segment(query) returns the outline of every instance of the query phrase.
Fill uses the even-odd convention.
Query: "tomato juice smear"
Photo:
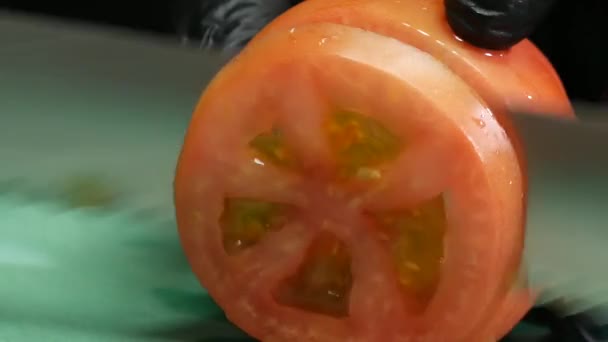
[[[235,323],[257,338],[265,340],[299,340],[314,334],[318,340],[416,340],[453,341],[470,332],[496,297],[507,272],[507,257],[520,237],[522,183],[515,153],[507,136],[485,104],[471,88],[429,55],[391,39],[357,29],[331,24],[320,24],[286,32],[278,32],[251,46],[218,75],[200,102],[187,136],[176,178],[176,205],[182,241],[197,275]],[[386,248],[368,226],[343,214],[361,208],[373,211],[410,207],[445,192],[447,218],[445,260],[437,291],[424,313],[410,314],[397,282],[393,262]],[[350,317],[343,320],[310,313],[278,304],[272,294],[273,285],[283,282],[302,264],[306,249],[321,226],[330,230],[346,244],[351,254],[354,282],[350,295]],[[386,164],[382,181],[371,185],[334,182],[335,164],[322,127],[323,118],[338,108],[372,116],[403,138],[405,148],[394,162]],[[280,231],[267,235],[255,246],[229,258],[223,248],[219,222],[225,197],[249,197],[292,204],[307,215],[297,215]],[[249,144],[260,134],[271,131],[276,124],[281,127],[289,145],[302,164],[300,171],[294,172],[271,166],[255,164]],[[365,192],[348,200],[327,196],[321,184],[329,183],[339,188]],[[264,58],[266,67],[253,62]]]

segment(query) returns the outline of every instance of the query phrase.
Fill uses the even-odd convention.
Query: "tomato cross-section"
[[[426,41],[442,41],[445,46],[461,44],[455,38],[421,32],[407,45],[409,31],[399,36],[389,24],[398,17],[407,30],[415,24],[428,24],[433,33],[435,14],[419,8],[417,13],[394,15],[364,29],[358,26],[368,20],[357,16],[362,7],[385,11],[396,1],[326,1],[311,0],[275,22],[220,73],[205,91],[192,120],[179,161],[175,182],[176,211],[181,240],[196,275],[232,321],[260,341],[485,341],[499,338],[510,329],[530,305],[529,291],[515,284],[523,240],[525,177],[516,138],[502,111],[534,86],[492,83],[492,89],[480,89],[490,73],[509,74],[508,65],[480,66],[474,78],[466,68],[477,65],[473,52],[459,64],[435,51],[425,51]],[[537,103],[569,109],[556,78],[545,78],[547,92],[537,87],[535,95],[549,95]],[[330,13],[343,22],[320,20]],[[418,0],[402,1],[412,7]],[[294,26],[280,27],[290,19]],[[411,19],[416,14],[425,19]]]

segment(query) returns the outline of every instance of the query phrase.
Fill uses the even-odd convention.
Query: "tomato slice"
[[[504,336],[532,305],[528,290],[516,282],[523,241],[525,180],[516,138],[502,111],[516,104],[533,109],[558,108],[566,116],[570,108],[558,78],[537,50],[525,44],[493,59],[450,36],[437,16],[441,7],[432,2],[402,1],[308,0],[280,18],[250,44],[241,55],[224,68],[206,90],[195,111],[178,163],[175,181],[176,212],[182,244],[198,278],[234,323],[260,341],[486,341]],[[441,49],[459,49],[458,58],[446,56]]]

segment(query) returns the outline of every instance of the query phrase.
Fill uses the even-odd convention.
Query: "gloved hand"
[[[213,49],[231,52],[236,52],[246,45],[260,30],[275,18],[298,2],[298,0],[178,0],[174,20],[177,33],[183,42],[198,46],[202,49]]]
[[[502,50],[507,49],[529,36],[540,22],[553,4],[555,0],[445,0],[445,4],[448,23],[456,34],[461,38],[471,44],[485,49]]]
[[[449,24],[455,33],[470,44],[483,48],[496,50],[507,49],[525,38],[530,38],[545,54],[559,73],[570,97],[579,100],[599,102],[608,102],[608,45],[605,38],[608,26],[608,2],[601,0],[556,1],[552,0],[444,0]]]

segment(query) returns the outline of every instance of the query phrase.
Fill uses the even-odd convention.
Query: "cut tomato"
[[[557,76],[541,54],[527,41],[498,56],[489,57],[455,38],[447,30],[440,1],[307,0],[274,22],[216,76],[201,98],[188,131],[176,173],[174,198],[181,241],[197,277],[234,323],[259,340],[270,341],[485,341],[498,338],[508,332],[531,306],[531,294],[517,279],[522,249],[525,208],[525,171],[515,134],[504,115],[505,109],[548,110],[571,116],[570,105]]]

